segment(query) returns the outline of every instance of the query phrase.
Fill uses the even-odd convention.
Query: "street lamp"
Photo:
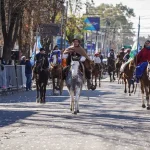
[[[65,0],[60,0],[61,8],[62,17],[61,18],[61,44],[60,48],[62,51],[63,45],[63,33],[64,19],[64,6]]]

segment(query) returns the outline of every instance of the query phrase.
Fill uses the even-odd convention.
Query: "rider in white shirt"
[[[113,49],[110,49],[110,52],[108,54],[108,58],[116,59],[116,56]]]
[[[96,53],[94,57],[94,63],[96,64],[100,64],[101,62],[101,60],[99,56],[99,53]]]

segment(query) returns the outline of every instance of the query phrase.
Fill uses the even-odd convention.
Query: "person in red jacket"
[[[137,58],[137,65],[138,65],[144,62],[150,61],[150,40],[147,40],[144,45],[144,48],[138,53]]]

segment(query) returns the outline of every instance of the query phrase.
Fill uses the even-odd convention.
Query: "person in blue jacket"
[[[29,59],[27,59],[25,63],[25,69],[26,83],[26,91],[33,90],[31,89],[32,83],[32,65]]]

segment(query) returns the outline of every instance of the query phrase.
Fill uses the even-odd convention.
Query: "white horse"
[[[71,63],[70,68],[66,77],[66,84],[71,98],[70,105],[70,110],[75,114],[79,113],[79,99],[82,88],[84,81],[84,67],[82,63],[78,62],[81,60],[79,59],[80,60],[75,60],[71,59]],[[82,68],[83,72],[81,72],[80,65],[81,67]]]

